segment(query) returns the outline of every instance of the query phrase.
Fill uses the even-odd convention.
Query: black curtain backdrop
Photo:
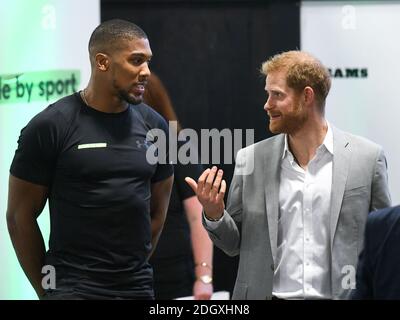
[[[101,0],[101,20],[105,21],[114,18],[119,18],[131,21],[139,25],[147,33],[154,56],[150,68],[157,73],[167,87],[180,123],[186,128],[192,128],[200,134],[200,129],[254,129],[255,141],[259,141],[272,135],[268,130],[268,118],[263,108],[266,98],[264,87],[264,80],[259,71],[262,62],[276,53],[300,48],[300,12],[299,3],[292,1],[279,2],[274,1],[157,1]],[[214,262],[214,287],[216,291],[225,290],[232,292],[237,270],[238,257],[231,258],[215,247]],[[228,187],[232,177],[234,165],[228,164],[215,164],[224,170]]]

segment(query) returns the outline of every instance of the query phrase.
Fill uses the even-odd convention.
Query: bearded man
[[[215,167],[205,170],[196,183],[191,177],[186,180],[196,193],[204,208],[203,223],[215,245],[231,256],[240,255],[239,267],[232,299],[347,299],[355,287],[355,273],[359,254],[363,246],[363,235],[367,217],[370,211],[390,206],[386,160],[381,147],[365,139],[336,129],[325,118],[325,103],[331,84],[329,72],[318,59],[307,53],[299,51],[290,51],[276,55],[262,64],[262,72],[266,77],[267,100],[264,108],[270,118],[269,130],[277,135],[238,151],[234,176],[230,187],[226,210],[224,202],[226,187],[222,171]]]

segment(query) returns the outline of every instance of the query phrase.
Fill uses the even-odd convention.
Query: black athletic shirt
[[[63,292],[84,292],[113,297],[145,298],[153,295],[152,284],[152,271],[147,259],[151,246],[150,202],[151,192],[151,184],[165,179],[173,174],[173,167],[169,164],[150,164],[146,159],[146,151],[150,144],[146,139],[147,132],[153,128],[163,129],[168,140],[168,131],[167,124],[161,116],[145,104],[131,105],[121,113],[103,113],[85,105],[79,94],[79,92],[61,99],[48,107],[33,118],[26,127],[22,129],[14,159],[9,172],[14,176],[33,183],[49,187],[49,202],[51,229],[48,251],[45,264],[54,266],[56,270],[56,290]]]

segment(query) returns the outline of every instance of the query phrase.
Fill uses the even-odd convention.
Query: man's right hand
[[[201,203],[205,212],[206,216],[213,219],[217,219],[221,218],[224,212],[225,206],[224,201],[224,197],[226,189],[226,182],[222,179],[223,175],[223,170],[219,169],[215,166],[211,169],[206,169],[199,178],[197,184],[196,181],[189,177],[186,177],[185,180],[190,186],[196,194],[200,203]]]

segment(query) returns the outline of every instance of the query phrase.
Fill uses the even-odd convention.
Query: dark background
[[[199,133],[201,129],[254,129],[256,142],[272,135],[268,130],[268,118],[263,108],[266,98],[264,87],[264,80],[259,71],[262,62],[276,53],[300,48],[300,10],[299,3],[294,1],[194,1],[155,1],[101,0],[101,21],[117,18],[131,21],[139,25],[147,33],[154,56],[150,67],[163,81],[169,93],[179,120],[183,127],[192,128]],[[214,291],[225,290],[232,291],[236,275],[238,257],[231,258],[215,247],[214,260]],[[224,170],[224,175],[229,187],[233,171],[234,165],[215,164]]]

